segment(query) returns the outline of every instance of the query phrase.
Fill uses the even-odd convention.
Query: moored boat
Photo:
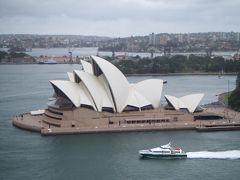
[[[41,61],[39,61],[38,64],[57,64],[57,61],[53,60],[49,59],[51,60]]]
[[[140,150],[139,153],[144,159],[144,157],[149,158],[187,158],[187,154],[180,148],[179,147],[175,147],[171,146],[171,142],[167,143],[169,144],[163,145],[159,147],[154,148],[145,150]]]

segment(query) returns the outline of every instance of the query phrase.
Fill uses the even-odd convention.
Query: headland
[[[164,81],[160,79],[149,79],[141,81],[137,83],[129,83],[125,76],[113,65],[107,61],[97,56],[91,56],[91,62],[80,60],[84,70],[75,70],[72,72],[68,72],[69,81],[63,80],[55,80],[50,82],[54,90],[54,95],[49,100],[47,109],[34,111],[13,117],[13,125],[23,129],[39,132],[43,135],[70,134],[83,133],[117,132],[140,131],[177,130],[196,130],[200,131],[213,130],[231,130],[240,129],[240,114],[221,105],[221,103],[208,105],[203,107],[198,105],[205,94],[192,94],[183,96],[178,98],[170,95],[164,95],[167,105],[162,105],[160,102]]]
[[[53,108],[47,109],[43,112],[37,113],[32,112],[15,116],[13,120],[13,125],[20,128],[41,133],[43,135],[71,134],[94,133],[120,132],[143,131],[179,130],[215,131],[216,130],[240,130],[240,113],[226,108],[222,106],[217,106],[213,105],[205,108],[203,112],[190,114],[185,112],[181,112],[173,110],[167,110],[163,108],[152,110],[147,110],[143,112],[130,112],[114,114],[106,112],[100,113],[84,108],[72,110],[65,110],[60,112]],[[222,117],[222,118],[210,119],[215,116]],[[78,118],[74,120],[73,116]]]

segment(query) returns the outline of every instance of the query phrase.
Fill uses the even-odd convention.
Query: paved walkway
[[[111,132],[115,132],[138,131],[146,131],[173,130],[194,129],[201,126],[208,125],[221,125],[240,124],[240,113],[224,107],[213,106],[205,109],[205,112],[218,114],[224,117],[224,119],[218,120],[203,120],[191,121],[171,122],[153,123],[149,124],[145,123],[139,124],[129,124],[111,125],[99,127],[95,126],[96,127],[58,127],[50,126],[46,123],[44,123],[42,115],[37,116],[33,116],[29,114],[25,114],[14,117],[13,124],[18,127],[29,130],[40,132],[44,135],[65,134],[84,133],[88,133]]]
[[[235,123],[233,122],[237,123],[240,123],[240,112],[237,112],[233,110],[229,109],[225,107],[209,107],[205,110],[208,112],[218,114],[222,116],[230,123],[230,122]]]

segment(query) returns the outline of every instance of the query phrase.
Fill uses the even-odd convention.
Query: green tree
[[[239,88],[240,88],[240,72],[238,72],[236,80],[236,87]]]
[[[8,53],[4,51],[0,51],[0,63],[2,59],[8,56]]]
[[[136,59],[120,61],[115,65],[124,73],[130,74],[131,73],[136,73],[140,74],[149,73],[183,73],[188,72],[213,72],[218,73],[223,70],[223,71],[228,72],[240,72],[240,61],[232,61],[230,60],[226,61],[221,57],[209,58],[211,57],[203,57],[194,55],[190,55],[188,59],[186,56],[179,55],[175,55],[177,56],[167,57],[155,57],[154,59],[137,57]]]
[[[240,71],[237,76],[236,83],[236,87],[235,89],[231,94],[229,98],[229,104],[231,108],[237,111],[240,111]]]

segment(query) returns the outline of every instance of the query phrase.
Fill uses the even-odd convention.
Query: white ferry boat
[[[171,142],[167,143],[169,144],[163,145],[159,147],[154,148],[145,150],[140,150],[139,153],[144,159],[144,157],[151,158],[187,158],[187,155],[181,148],[177,147],[178,148],[174,147],[171,146]]]
[[[38,64],[57,64],[57,61],[51,59],[49,60],[43,61],[39,61]]]

